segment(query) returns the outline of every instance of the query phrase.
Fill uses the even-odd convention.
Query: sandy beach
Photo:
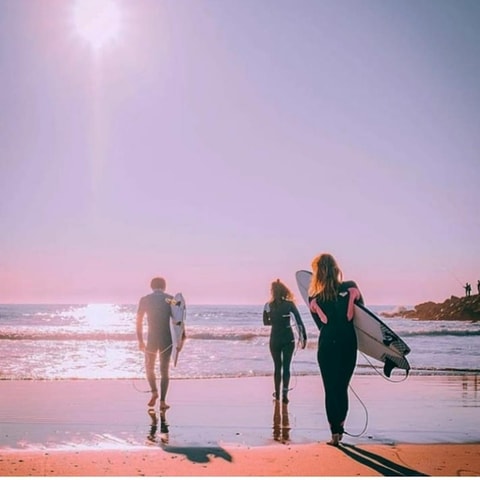
[[[106,475],[227,476],[249,475],[268,476],[313,475],[356,476],[395,475],[480,476],[480,420],[477,412],[480,402],[477,376],[440,376],[412,377],[401,383],[389,383],[377,376],[357,376],[353,379],[347,430],[352,435],[357,435],[367,428],[361,437],[345,435],[343,444],[337,448],[326,445],[329,435],[323,407],[323,391],[319,376],[295,377],[290,402],[286,408],[271,401],[272,377],[258,377],[171,381],[168,401],[171,407],[163,418],[147,409],[148,394],[144,380],[113,380],[1,381],[0,414],[0,476],[102,476]]]

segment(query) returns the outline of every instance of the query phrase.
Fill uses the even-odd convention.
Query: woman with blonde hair
[[[318,344],[317,358],[325,391],[325,406],[332,437],[328,444],[333,445],[338,445],[344,432],[344,424],[348,410],[348,387],[355,368],[357,351],[357,340],[353,324],[354,308],[355,303],[363,304],[363,298],[355,282],[351,281],[343,281],[343,274],[333,256],[327,252],[315,257],[312,262],[313,273],[309,291],[309,305],[312,316],[320,332]]]
[[[269,347],[274,363],[274,397],[277,402],[280,398],[280,388],[283,380],[282,397],[282,402],[287,404],[290,378],[290,366],[295,348],[295,340],[290,321],[290,314],[294,316],[299,332],[302,349],[306,347],[306,331],[298,310],[295,304],[293,295],[287,287],[278,279],[271,284],[271,300],[265,304],[263,315],[263,321],[264,325],[271,325],[271,329]]]

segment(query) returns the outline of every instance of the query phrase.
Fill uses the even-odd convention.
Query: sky
[[[480,271],[480,28],[480,2],[473,0],[105,0],[93,11],[75,0],[0,0],[0,303],[135,303],[148,292],[151,277],[164,276],[170,293],[182,292],[189,304],[260,304],[268,300],[270,283],[279,277],[299,296],[294,271],[310,268],[312,258],[323,251],[334,254],[346,278],[356,280],[368,304],[410,305],[464,295],[463,285],[468,281],[476,294]]]

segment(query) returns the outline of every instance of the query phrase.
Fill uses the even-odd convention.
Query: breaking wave
[[[95,332],[20,332],[0,332],[0,340],[24,341],[28,340],[33,341],[107,341],[117,341],[136,342],[136,333],[117,333]],[[259,332],[205,331],[196,332],[187,330],[187,338],[199,340],[243,341],[250,341],[256,338],[268,338],[270,333]]]

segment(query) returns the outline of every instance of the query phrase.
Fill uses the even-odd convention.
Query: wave
[[[415,332],[411,331],[407,332],[397,332],[399,336],[403,338],[408,337],[428,336],[429,337],[437,337],[456,336],[461,337],[480,336],[480,330],[455,330],[441,329],[443,330],[419,331]]]
[[[75,341],[79,340],[84,341],[136,341],[136,333],[116,333],[94,332],[41,332],[37,333],[31,332],[0,332],[0,340],[25,341]],[[269,337],[269,333],[255,332],[249,332],[201,331],[199,332],[187,332],[187,338],[199,340],[247,341],[250,341],[256,338]]]
[[[33,333],[13,332],[11,333],[0,333],[0,340],[11,340],[24,341],[28,340],[39,341],[70,341],[74,340],[97,341],[105,341],[109,340],[116,341],[136,341],[136,335],[131,333],[115,333],[93,332],[87,332],[83,333],[79,332],[72,333],[68,332],[46,333]]]
[[[247,341],[251,340],[255,338],[264,337],[268,337],[271,335],[268,333],[254,332],[237,332],[239,333],[231,332],[213,332],[205,332],[191,333],[187,332],[187,338],[192,338],[202,340],[215,340],[238,341]]]
[[[0,340],[25,341],[71,341],[75,340],[86,341],[136,341],[136,334],[133,332],[75,331],[71,332],[65,331],[44,331],[38,332],[18,331],[0,331]],[[208,330],[198,329],[200,330],[187,329],[187,338],[208,341],[212,340],[221,341],[249,341],[262,338],[269,338],[271,332],[265,331],[254,331],[246,329],[242,331],[226,330]],[[405,331],[397,330],[398,335],[402,338],[425,337],[476,337],[480,336],[480,330],[452,329],[442,329],[440,330],[418,331]],[[318,336],[309,332],[309,344],[313,341],[316,345]]]
[[[404,371],[395,368],[392,373],[392,378],[394,378],[393,383],[399,379],[405,380],[410,376],[443,376],[441,377],[451,376],[480,375],[480,368],[442,367],[426,366],[424,367],[413,367],[409,370],[408,374]],[[359,362],[356,366],[355,375],[361,376],[376,375],[384,376],[381,365],[374,365],[370,363],[365,363]]]
[[[476,368],[463,368],[445,367],[441,368],[437,367],[419,367],[417,368],[413,368],[410,372],[410,376],[411,374],[418,375],[446,375],[453,374],[451,375],[464,374],[476,374],[474,375],[480,374],[480,369]]]

